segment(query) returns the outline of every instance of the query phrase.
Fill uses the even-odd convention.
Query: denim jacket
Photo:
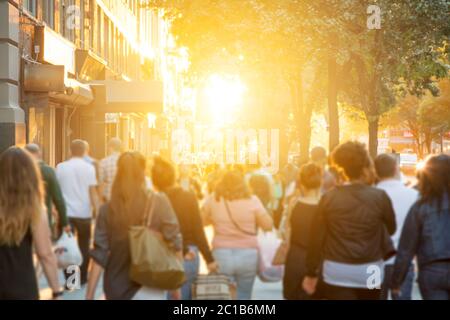
[[[449,197],[446,193],[440,204],[437,200],[432,203],[422,203],[419,201],[412,207],[405,221],[396,258],[392,286],[394,288],[399,288],[404,279],[413,258],[416,254],[419,267],[419,269],[429,264],[440,261],[450,261],[450,204]]]

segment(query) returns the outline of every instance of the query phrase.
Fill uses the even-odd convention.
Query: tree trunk
[[[279,150],[280,154],[279,161],[280,169],[284,168],[287,164],[288,162],[288,157],[290,146],[290,138],[287,131],[283,126],[280,130],[280,139]]]
[[[309,117],[304,116],[299,122],[300,128],[300,161],[302,164],[308,162],[309,158],[310,148],[311,130],[310,117]]]
[[[423,159],[423,150],[421,141],[420,137],[420,133],[414,138],[415,140],[415,141],[418,157],[419,159]]]
[[[432,152],[432,141],[433,141],[432,137],[430,133],[426,133],[425,136],[425,137],[424,141],[427,153],[427,154],[431,154]]]
[[[328,103],[329,125],[329,151],[331,152],[339,145],[340,139],[339,117],[338,113],[337,96],[338,92],[337,87],[337,66],[336,57],[334,53],[330,53],[328,64]]]
[[[372,158],[376,157],[378,153],[378,136],[379,122],[379,118],[375,118],[373,119],[369,119],[368,127],[369,137],[369,152]]]

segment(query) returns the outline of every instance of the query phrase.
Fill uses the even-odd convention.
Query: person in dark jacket
[[[54,169],[46,164],[42,159],[42,153],[40,147],[36,144],[28,144],[25,148],[35,159],[38,163],[45,189],[45,203],[47,210],[50,227],[52,231],[54,231],[53,210],[53,204],[58,214],[58,226],[56,226],[56,230],[64,230],[66,233],[71,231],[66,212],[66,206],[59,183],[56,176]],[[57,238],[57,234],[53,233],[53,238]]]
[[[334,164],[344,171],[347,181],[344,185],[336,187],[323,195],[312,225],[310,243],[307,254],[307,276],[304,280],[303,287],[307,293],[312,294],[315,290],[320,271],[323,279],[323,294],[326,299],[337,300],[376,300],[380,298],[382,278],[383,262],[393,250],[392,242],[388,234],[392,235],[396,230],[396,224],[394,212],[390,199],[384,191],[370,186],[373,182],[374,178],[372,161],[364,145],[358,142],[348,142],[337,147],[332,156]]]
[[[185,263],[184,262],[187,280],[181,290],[181,294],[182,300],[192,300],[192,285],[198,275],[200,266],[199,251],[206,261],[209,272],[216,272],[218,268],[208,244],[205,233],[196,196],[193,191],[187,191],[179,186],[175,185],[176,177],[175,170],[171,163],[159,157],[155,157],[152,169],[152,181],[155,188],[167,195],[178,218],[183,239],[183,251]]]
[[[145,175],[146,161],[144,156],[136,152],[126,152],[119,158],[117,174],[112,189],[111,200],[101,207],[97,219],[94,240],[94,248],[91,252],[92,259],[86,295],[86,299],[94,299],[98,281],[103,270],[105,271],[103,284],[106,299],[111,300],[165,300],[166,292],[162,289],[141,286],[130,279],[129,274],[131,262],[129,236],[129,227],[143,224],[149,212],[148,207],[154,207],[150,223],[150,227],[161,234],[166,242],[178,255],[181,260],[182,239],[177,218],[166,196],[158,193],[148,192],[145,182]]]
[[[426,300],[450,300],[450,157],[446,155],[440,155],[429,158],[426,162],[425,167],[419,172],[419,182],[420,198],[408,213],[401,236],[395,263],[391,286],[394,294],[400,294],[401,285],[405,278],[412,259],[417,256],[419,272],[418,280],[422,298]]]

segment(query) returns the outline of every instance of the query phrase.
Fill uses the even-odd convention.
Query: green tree
[[[192,74],[201,79],[202,75],[211,71],[234,70],[261,88],[258,92],[267,92],[280,89],[269,84],[271,79],[282,79],[290,90],[302,147],[302,155],[309,147],[308,134],[312,106],[320,104],[324,91],[328,101],[330,149],[339,142],[339,120],[338,101],[357,106],[362,110],[368,123],[369,151],[374,157],[377,152],[379,120],[382,115],[394,106],[397,98],[407,93],[420,96],[426,89],[436,94],[435,79],[447,76],[448,67],[444,63],[448,58],[449,16],[450,0],[414,0],[404,1],[382,0],[279,0],[229,0],[225,1],[209,0],[150,0],[149,5],[164,8],[167,16],[172,22],[172,29],[179,44],[188,47],[192,64]],[[381,10],[381,29],[370,30],[367,25],[369,5],[377,5]],[[317,96],[305,86],[314,80],[304,81],[312,65],[314,79],[321,86]]]
[[[433,140],[441,140],[444,133],[450,130],[450,79],[444,79],[438,82],[438,87],[440,91],[440,95],[436,97],[429,93],[421,98],[413,95],[408,95],[400,100],[394,109],[390,110],[386,119],[386,124],[392,128],[404,128],[411,132],[414,139],[419,158],[423,158],[426,153],[432,153],[431,146]]]

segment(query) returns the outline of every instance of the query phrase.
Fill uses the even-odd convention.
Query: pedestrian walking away
[[[53,294],[53,298],[58,298],[63,294],[58,279],[56,258],[52,250],[50,231],[47,212],[45,208],[42,182],[40,173],[34,160],[28,152],[16,147],[12,147],[0,155],[0,206],[0,300],[39,300],[39,294],[36,276],[33,264],[33,245]]]
[[[163,192],[167,195],[178,218],[183,239],[183,249],[184,263],[187,280],[181,290],[181,296],[182,300],[192,300],[192,286],[198,275],[200,266],[200,262],[199,251],[206,261],[209,273],[213,273],[218,271],[217,264],[215,261],[207,241],[198,203],[194,192],[185,190],[176,184],[176,173],[173,165],[160,157],[156,157],[153,162],[152,173],[152,180],[154,185],[159,191]]]
[[[401,296],[403,292],[402,284],[407,276],[413,256],[417,256],[417,260],[419,273],[418,277],[419,287],[424,300],[450,300],[450,235],[449,231],[450,225],[450,155],[431,156],[426,162],[423,169],[419,173],[419,183],[420,197],[408,213],[401,236],[392,277],[391,286],[394,295]]]
[[[78,239],[78,244],[82,254],[83,262],[80,268],[81,274],[81,285],[87,284],[87,272],[89,261],[89,250],[91,239],[91,227],[93,215],[93,211],[95,207],[97,180],[94,166],[84,160],[87,151],[85,142],[81,140],[74,140],[71,144],[71,158],[57,166],[56,172],[67,207],[67,213],[71,227]],[[72,275],[66,271],[66,278]]]
[[[127,152],[119,157],[117,174],[112,187],[111,200],[101,207],[96,223],[93,250],[91,251],[92,261],[89,274],[89,281],[86,292],[86,299],[95,299],[95,292],[100,278],[104,270],[103,281],[105,296],[107,300],[164,300],[167,293],[162,289],[151,287],[143,287],[130,279],[130,268],[131,264],[129,230],[131,226],[141,225],[147,216],[146,207],[147,202],[152,201],[153,212],[150,224],[152,230],[159,232],[172,249],[178,252],[181,260],[182,239],[177,218],[166,195],[149,192],[145,183],[145,175],[146,161],[144,156],[136,152]]]
[[[390,236],[394,234],[396,230],[395,216],[391,201],[384,191],[371,186],[374,181],[373,163],[364,145],[358,142],[348,142],[337,147],[332,156],[334,164],[340,168],[345,174],[347,181],[344,185],[336,187],[323,195],[312,225],[310,243],[307,254],[307,276],[304,280],[303,287],[310,294],[315,292],[319,276],[323,277],[323,291],[325,299],[338,300],[376,300],[380,298],[382,277],[383,261],[395,252]],[[380,276],[375,283],[368,283],[368,271],[374,268],[378,271]]]
[[[401,175],[399,165],[397,160],[392,154],[380,154],[375,160],[375,165],[378,181],[377,188],[384,190],[392,201],[396,219],[397,230],[392,237],[393,244],[397,250],[400,236],[407,214],[412,206],[418,200],[418,193],[415,189],[406,187],[401,180]],[[411,300],[412,296],[413,283],[415,278],[415,267],[412,262],[402,287],[401,294],[391,296],[392,299],[407,300]],[[389,291],[395,257],[393,257],[386,261],[384,272],[384,278],[382,286],[381,299],[385,300],[389,298]]]
[[[205,225],[212,225],[214,229],[213,253],[220,272],[230,277],[237,287],[237,300],[250,300],[252,296],[252,291],[258,268],[258,252],[257,231],[258,227],[265,231],[271,231],[273,227],[272,219],[258,198],[250,193],[242,173],[234,171],[228,171],[217,185],[214,193],[205,202],[202,209]]]

